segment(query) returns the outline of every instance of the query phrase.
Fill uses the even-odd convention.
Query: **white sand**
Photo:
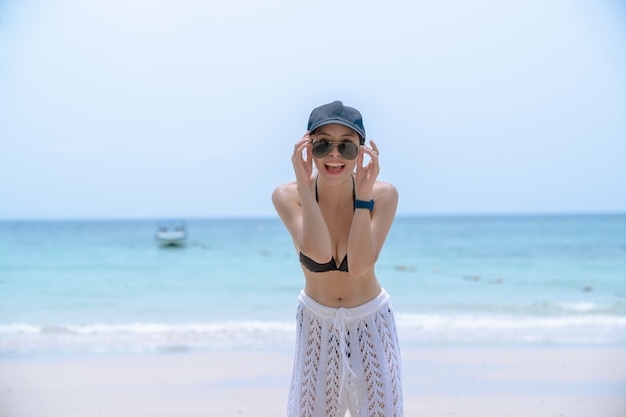
[[[290,352],[215,352],[107,357],[95,356],[48,359],[21,359],[0,361],[0,417],[56,417],[77,416],[84,417],[107,416],[123,417],[230,416],[284,416],[292,360]],[[451,347],[403,350],[405,416],[530,417],[626,417],[626,348],[479,348]]]

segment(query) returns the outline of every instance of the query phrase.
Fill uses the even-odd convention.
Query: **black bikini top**
[[[299,257],[302,264],[305,268],[312,272],[322,272],[337,271],[348,272],[348,264],[347,253],[338,267],[333,256],[329,262],[322,264],[318,263],[312,259],[300,252]],[[316,201],[318,201],[317,179],[316,177],[315,185]],[[355,187],[354,178],[352,178],[353,184],[353,202],[355,199]]]
[[[305,268],[312,272],[316,272],[317,273],[322,272],[337,271],[348,272],[348,264],[347,253],[346,255],[341,263],[338,268],[333,256],[330,261],[326,263],[322,264],[318,263],[300,252],[299,257],[300,257],[300,261]]]

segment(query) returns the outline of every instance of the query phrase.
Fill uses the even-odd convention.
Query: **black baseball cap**
[[[311,112],[308,123],[308,131],[312,132],[319,127],[330,124],[339,124],[350,128],[359,134],[361,144],[364,144],[366,138],[362,117],[359,111],[351,107],[346,106],[340,101],[335,101],[316,108]]]

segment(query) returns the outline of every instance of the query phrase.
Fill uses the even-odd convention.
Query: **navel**
[[[338,297],[337,300],[341,302],[342,301],[342,297]]]

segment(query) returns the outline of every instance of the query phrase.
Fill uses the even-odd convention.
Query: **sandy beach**
[[[284,412],[291,369],[291,351],[223,351],[141,355],[3,359],[0,363],[0,417],[58,417],[75,416],[88,417],[105,416],[128,417],[223,416],[282,416]],[[405,415],[429,417],[443,416],[494,417],[510,416],[557,417],[623,417],[626,413],[626,347],[513,347],[493,348],[471,347],[430,347],[403,350]]]

